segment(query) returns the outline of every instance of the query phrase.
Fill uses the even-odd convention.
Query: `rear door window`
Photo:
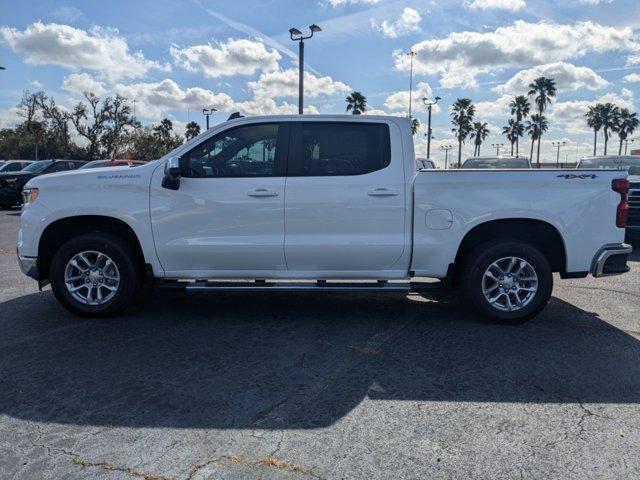
[[[288,176],[348,176],[365,174],[386,168],[390,163],[390,152],[389,129],[387,124],[361,122],[299,122],[294,124],[292,138],[292,149],[288,165]]]

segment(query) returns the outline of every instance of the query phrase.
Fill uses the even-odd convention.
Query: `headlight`
[[[23,201],[23,205],[26,205],[35,202],[39,195],[39,189],[37,188],[25,188],[22,192]]]

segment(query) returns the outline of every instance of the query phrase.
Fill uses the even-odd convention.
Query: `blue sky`
[[[220,122],[236,109],[248,114],[296,112],[297,106],[297,45],[290,41],[287,30],[294,25],[303,30],[313,22],[324,29],[306,44],[307,105],[310,112],[343,113],[346,94],[355,89],[367,96],[371,111],[399,115],[407,114],[409,78],[407,50],[415,50],[413,115],[426,122],[426,112],[419,99],[423,96],[442,96],[441,107],[434,110],[434,158],[441,159],[440,146],[453,142],[448,108],[457,97],[469,97],[478,105],[477,119],[488,122],[492,131],[482,153],[491,153],[490,143],[507,143],[499,134],[508,117],[507,104],[513,95],[525,92],[529,80],[542,74],[555,77],[560,88],[557,100],[547,113],[552,126],[543,144],[543,156],[556,158],[550,143],[555,140],[567,140],[562,156],[570,160],[589,152],[592,135],[586,128],[582,116],[588,105],[596,101],[611,101],[635,111],[640,93],[640,2],[634,0],[436,0],[420,1],[362,0],[170,1],[63,2],[59,1],[18,2],[0,1],[0,64],[7,69],[0,72],[0,125],[5,126],[17,121],[14,108],[24,90],[44,90],[64,106],[71,107],[87,88],[105,96],[120,93],[136,99],[136,113],[143,122],[153,122],[167,116],[181,129],[189,119],[204,123],[200,108],[210,105],[224,111],[213,118]],[[417,151],[425,153],[424,129],[416,138]],[[463,154],[469,154],[473,147],[468,141]]]

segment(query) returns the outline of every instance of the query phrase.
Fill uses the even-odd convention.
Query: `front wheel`
[[[134,301],[140,290],[142,274],[134,250],[124,241],[113,235],[101,233],[89,233],[73,238],[62,245],[53,258],[50,275],[52,289],[59,302],[72,313],[87,317],[104,317],[118,314]]]
[[[496,323],[509,324],[521,324],[534,317],[544,309],[550,299],[553,286],[553,278],[551,268],[547,259],[539,250],[527,243],[515,240],[506,241],[490,242],[478,247],[467,257],[462,270],[462,284],[463,292],[470,305],[478,311],[483,317]]]

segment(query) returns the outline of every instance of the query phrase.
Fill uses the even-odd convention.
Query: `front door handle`
[[[279,195],[279,193],[280,192],[271,190],[265,189],[257,189],[247,192],[247,195],[253,197],[274,197]]]
[[[398,196],[399,192],[396,190],[390,190],[386,188],[377,188],[373,190],[370,190],[366,193],[370,196]]]

